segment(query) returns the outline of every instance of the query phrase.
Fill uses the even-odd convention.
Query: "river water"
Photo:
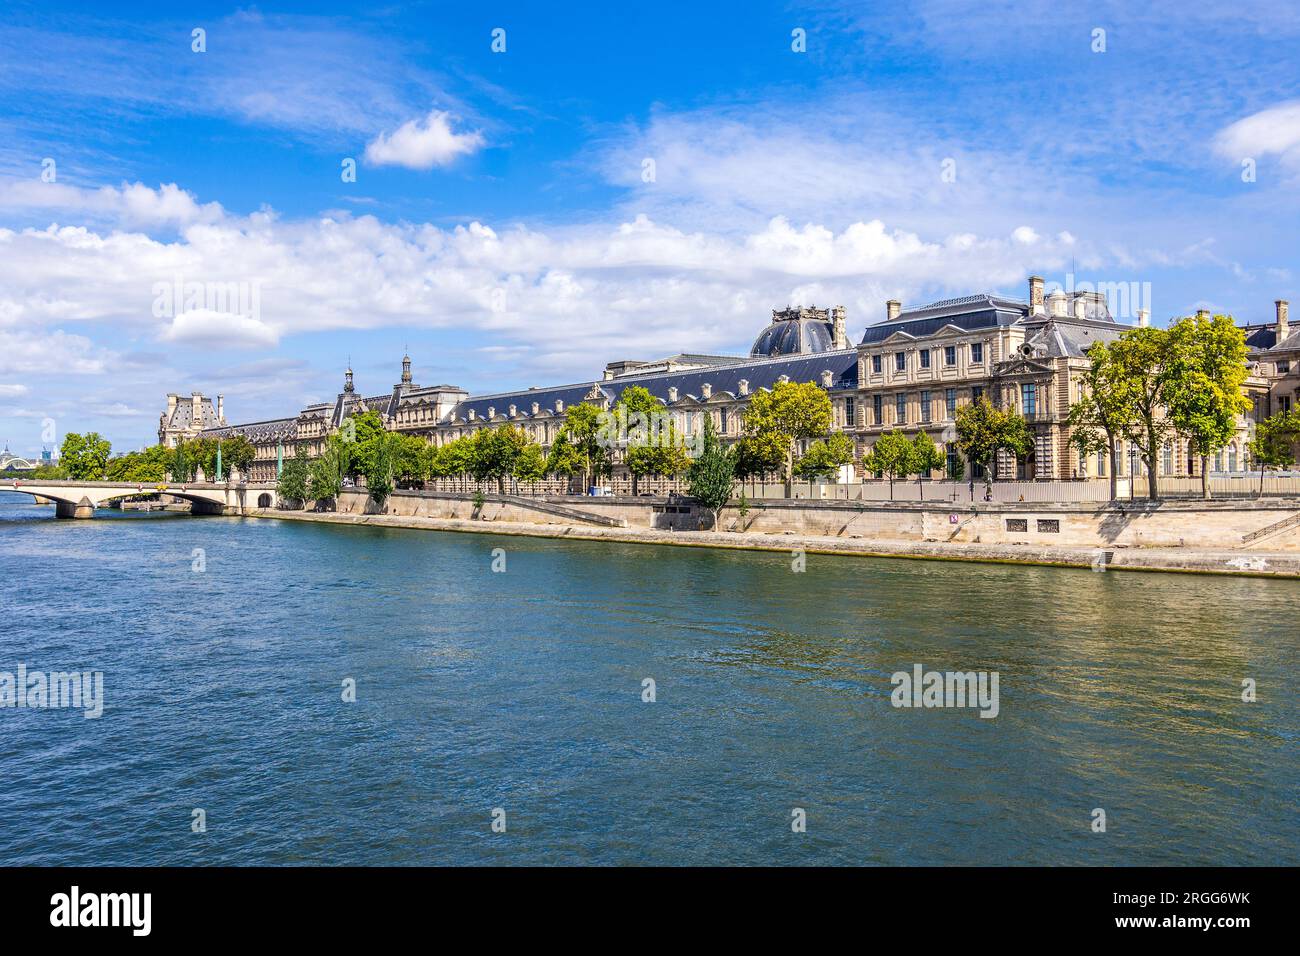
[[[101,671],[103,716],[88,720],[80,709],[0,708],[0,864],[1297,864],[1299,582],[808,555],[801,573],[790,555],[103,511],[93,521],[61,521],[20,494],[0,493],[0,672]],[[925,670],[998,672],[998,716],[988,719],[972,708],[891,707],[892,673]],[[1256,682],[1257,701],[1241,701],[1245,679]],[[1094,832],[1095,809],[1105,810],[1105,832]]]

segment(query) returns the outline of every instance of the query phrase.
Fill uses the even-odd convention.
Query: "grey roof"
[[[477,396],[457,404],[451,414],[458,420],[466,420],[471,408],[478,419],[487,419],[488,408],[493,408],[498,416],[507,414],[509,405],[514,404],[519,415],[530,416],[532,402],[539,402],[539,412],[554,415],[556,399],[563,401],[565,408],[582,401],[596,388],[613,403],[626,388],[636,385],[646,388],[651,394],[667,403],[670,388],[676,387],[678,400],[690,397],[701,398],[704,384],[711,384],[714,395],[726,393],[739,396],[741,379],[746,380],[751,393],[761,388],[771,389],[783,375],[796,382],[820,382],[822,371],[829,370],[832,374],[832,389],[854,388],[857,383],[856,350],[848,349],[799,356],[742,360],[727,365],[639,375],[632,373],[614,379]]]
[[[296,434],[297,418],[287,418],[205,429],[201,433],[201,437],[222,438],[242,435],[254,443],[293,438]]]
[[[192,397],[178,397],[177,404],[163,426],[169,429],[187,429],[192,427],[203,428],[215,427],[219,424],[211,398],[201,398],[199,408],[199,421],[194,423]]]
[[[1300,351],[1300,326],[1288,334],[1287,338],[1279,343],[1277,339],[1277,326],[1275,322],[1257,326],[1247,325],[1242,328],[1248,348],[1252,351],[1265,351],[1269,350],[1281,352]]]
[[[1084,357],[1087,349],[1098,342],[1111,342],[1118,338],[1125,327],[1110,321],[1049,317],[1045,319],[1035,316],[1035,321],[1026,325],[1026,344],[1035,349],[1035,354],[1042,357]]]
[[[870,326],[865,330],[861,344],[880,343],[899,331],[916,338],[932,335],[949,325],[966,330],[971,330],[1012,325],[1026,317],[1028,312],[1027,303],[986,294],[944,300],[901,312],[897,319],[883,321]]]
[[[751,349],[751,357],[770,357],[824,352],[830,350],[834,342],[832,322],[815,319],[801,318],[797,319],[783,319],[772,322],[757,337]]]

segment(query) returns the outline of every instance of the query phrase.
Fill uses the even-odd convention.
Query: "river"
[[[0,492],[0,672],[102,672],[102,716],[88,720],[84,708],[0,708],[0,864],[1300,864],[1297,675],[1300,585],[1292,581],[809,555],[802,573],[792,555],[101,510],[93,521],[58,520],[22,495]],[[892,673],[923,669],[998,673],[998,716],[984,719],[975,708],[894,708]],[[1245,679],[1256,683],[1257,701],[1241,700]],[[1105,832],[1094,832],[1095,809],[1105,810]]]

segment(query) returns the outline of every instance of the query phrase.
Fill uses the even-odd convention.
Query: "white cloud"
[[[452,130],[450,113],[434,109],[423,121],[413,120],[406,122],[390,135],[381,132],[365,149],[365,160],[372,165],[397,165],[416,170],[427,170],[435,166],[447,165],[460,156],[475,152],[483,146],[485,141],[480,132],[458,133]]]
[[[1020,226],[1013,231],[1012,238],[1017,242],[1023,245],[1031,245],[1037,243],[1041,237],[1029,226]]]
[[[133,227],[178,227],[195,223],[217,221],[225,215],[219,202],[199,204],[193,195],[174,184],[162,184],[155,190],[141,183],[124,183],[119,187],[84,188],[57,182],[47,183],[33,178],[0,180],[0,211],[15,212],[70,213],[80,220],[107,222]]]
[[[0,384],[0,398],[11,398],[20,397],[28,393],[29,390],[27,386],[20,384]]]
[[[1215,138],[1214,147],[1218,154],[1233,161],[1277,155],[1289,166],[1300,168],[1300,100],[1283,103],[1255,113],[1231,124],[1220,131]]]
[[[275,330],[261,321],[259,317],[213,311],[209,309],[197,309],[177,314],[161,333],[162,341],[194,345],[207,345],[222,348],[245,348],[274,347],[280,338]]]

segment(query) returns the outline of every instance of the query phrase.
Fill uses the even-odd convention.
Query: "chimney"
[[[217,419],[220,424],[225,424],[224,413],[224,397],[220,393],[217,397]]]
[[[178,403],[178,396],[172,392],[167,395],[167,417],[169,421]]]
[[[1209,320],[1211,316],[1210,310],[1202,308],[1197,310],[1196,317],[1199,320]]]
[[[1289,309],[1288,300],[1275,300],[1276,314],[1276,340],[1280,343],[1289,336]]]
[[[531,414],[535,416],[539,415],[540,407],[539,402],[532,402],[531,405]]]
[[[841,306],[832,307],[833,348],[838,350],[848,348],[848,342],[845,327],[845,307]]]
[[[191,398],[191,425],[194,427],[200,427],[202,419],[201,412],[202,396],[200,392],[193,392]]]
[[[1140,309],[1137,311],[1138,327],[1145,328],[1150,326],[1150,313],[1149,309]]]
[[[1044,281],[1042,277],[1030,275],[1029,280],[1029,311],[1031,316],[1044,314]]]
[[[892,321],[898,318],[901,312],[901,302],[895,299],[887,300],[886,306],[887,310],[887,321]]]

